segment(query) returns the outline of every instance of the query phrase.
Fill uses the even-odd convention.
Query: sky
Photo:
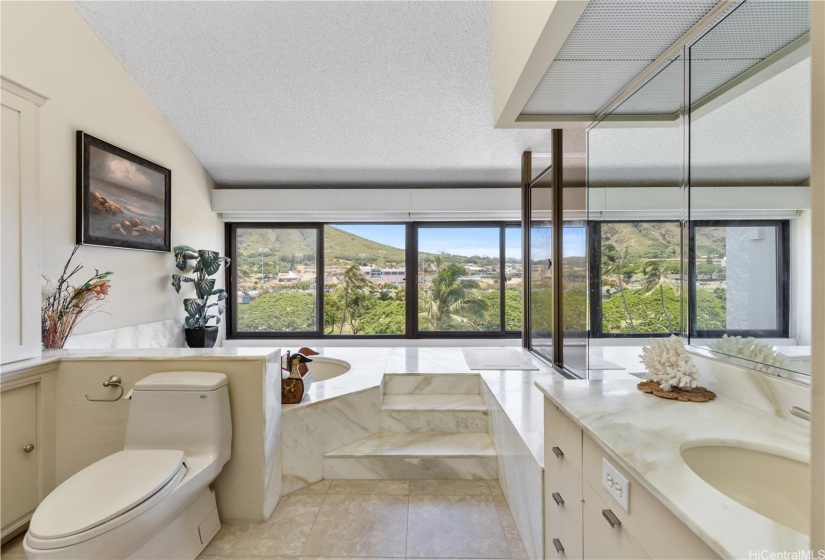
[[[436,253],[444,252],[456,255],[494,257],[498,256],[498,229],[490,227],[449,228],[445,227],[423,227],[419,230],[419,250],[423,252]],[[366,225],[336,224],[335,227],[353,234],[387,245],[401,249],[405,249],[405,226],[401,224],[370,224]],[[569,228],[565,230],[564,245],[565,254],[572,256],[583,256],[585,252],[586,240],[584,228]],[[508,257],[519,257],[521,249],[521,236],[519,228],[508,228],[506,238],[506,252]]]
[[[497,257],[499,252],[499,228],[487,227],[453,228],[439,227],[433,228],[419,228],[419,252],[438,253],[443,252],[456,255],[471,256]],[[405,226],[397,224],[389,225],[354,225],[346,224],[335,227],[365,238],[401,249],[405,249]],[[514,228],[508,231],[506,238],[506,248],[508,256],[519,256],[521,248],[520,231]]]

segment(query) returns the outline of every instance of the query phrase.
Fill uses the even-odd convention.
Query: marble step
[[[405,433],[409,432],[424,433],[433,432],[456,433],[488,433],[488,411],[480,395],[458,394],[445,395],[429,394],[405,394],[403,395],[385,395],[381,403],[380,424],[381,432]]]
[[[324,479],[497,479],[497,461],[495,449],[489,435],[485,433],[466,433],[454,434],[432,433],[380,433],[326,453],[324,460]]]
[[[383,379],[382,386],[382,395],[415,394],[480,394],[480,379],[478,374],[386,374]]]

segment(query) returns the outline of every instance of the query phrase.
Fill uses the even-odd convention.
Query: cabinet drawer
[[[677,559],[689,559],[693,560],[718,559],[718,555],[711,549],[691,530],[601,448],[591,437],[587,436],[583,438],[583,463],[584,489],[588,488],[622,520],[623,526],[639,538],[639,542],[649,554],[655,558],[664,560]],[[626,513],[601,483],[603,459],[607,459],[609,463],[630,481],[630,511]]]
[[[545,466],[555,465],[561,462],[568,464],[581,474],[582,468],[582,430],[549,400],[545,399],[544,411],[545,417],[544,431],[546,444],[545,449]],[[563,452],[563,456],[558,455]]]
[[[582,546],[583,536],[581,526],[573,517],[566,504],[560,505],[553,499],[553,493],[559,492],[549,479],[545,476],[545,542],[545,558],[552,559],[560,558],[569,559],[582,559]],[[556,545],[560,546],[564,550],[558,551]],[[581,506],[581,502],[577,503]]]
[[[608,506],[599,498],[589,484],[585,483],[583,487],[584,502],[583,513],[583,527],[586,537],[583,543],[583,558],[589,560],[620,559],[635,560],[649,558],[638,542],[630,533],[629,529],[625,524],[627,513],[618,506]],[[613,527],[602,512],[609,509],[616,516],[621,523]]]

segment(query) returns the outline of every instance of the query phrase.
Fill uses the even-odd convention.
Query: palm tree
[[[334,290],[338,296],[343,295],[343,304],[339,334],[341,334],[346,320],[348,304],[350,296],[356,292],[371,292],[374,285],[361,271],[359,264],[355,263],[348,267],[339,277],[339,284]]]
[[[480,288],[479,282],[464,278],[468,273],[467,269],[457,263],[443,264],[440,254],[435,259],[436,273],[428,290],[425,291],[423,300],[420,306],[420,316],[429,321],[435,331],[446,330],[459,326],[468,326],[474,328],[474,321],[486,318],[488,307],[487,301],[472,293]]]
[[[657,289],[659,289],[661,305],[668,322],[669,332],[674,332],[673,322],[665,304],[664,292],[663,290],[666,279],[667,270],[661,261],[653,260],[649,260],[643,264],[641,271],[644,277],[643,284],[643,294],[648,295]]]
[[[624,253],[620,253],[613,244],[606,244],[602,246],[602,271],[604,275],[615,275],[618,280],[619,289],[623,303],[632,331],[637,332],[627,300],[622,279],[624,275],[624,264],[627,258],[629,248],[625,247]]]

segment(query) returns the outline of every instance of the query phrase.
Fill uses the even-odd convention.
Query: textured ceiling
[[[549,152],[550,131],[494,129],[492,124],[491,5],[487,2],[209,2],[81,1],[74,5],[176,130],[212,175],[222,186],[381,185],[517,185],[520,180],[521,151]]]

